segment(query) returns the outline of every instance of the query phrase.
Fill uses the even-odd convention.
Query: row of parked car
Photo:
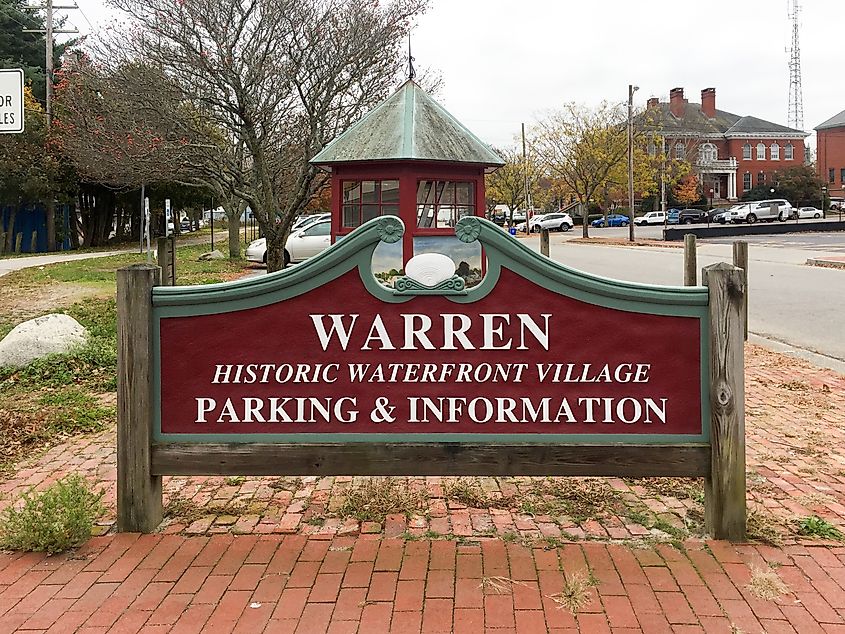
[[[759,221],[773,222],[777,220],[783,221],[791,219],[820,219],[823,215],[823,211],[814,207],[804,207],[796,208],[783,198],[738,204],[728,208],[716,208],[708,210],[694,209],[672,209],[665,212],[661,211],[653,211],[635,219],[635,224],[640,225],[682,224],[705,223],[737,224],[742,223],[754,224]]]

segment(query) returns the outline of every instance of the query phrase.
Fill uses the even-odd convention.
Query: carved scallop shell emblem
[[[456,269],[455,265],[452,259],[445,255],[437,253],[424,253],[412,257],[405,266],[405,275],[410,278],[426,286],[432,287],[454,276]]]

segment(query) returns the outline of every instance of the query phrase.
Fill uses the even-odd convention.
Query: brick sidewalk
[[[489,538],[474,546],[450,541],[406,541],[366,536],[324,538],[289,535],[195,537],[123,534],[94,538],[77,553],[48,558],[39,554],[0,554],[0,631],[95,632],[249,632],[296,633],[476,632],[503,633],[568,632],[631,634],[635,632],[813,633],[845,631],[845,547],[791,546],[782,549],[749,545],[734,547],[722,542],[694,542],[681,551],[667,544],[649,548],[591,542],[573,543],[554,549],[533,548]],[[783,596],[768,595],[782,582]]]
[[[845,376],[749,344],[746,349],[747,458],[751,536],[776,545],[732,545],[705,541],[701,533],[701,481],[676,479],[398,478],[390,480],[416,507],[361,522],[343,504],[372,480],[360,478],[164,478],[169,514],[158,535],[108,535],[94,538],[77,553],[47,558],[42,555],[0,554],[0,633],[16,630],[78,631],[156,631],[245,630],[275,632],[485,631],[658,632],[845,632],[845,547],[800,536],[796,520],[816,516],[845,531]],[[17,473],[0,485],[1,507],[32,485],[41,488],[68,473],[78,471],[106,490],[107,513],[98,529],[108,533],[114,518],[114,431],[63,444],[21,465]],[[585,600],[574,616],[565,604]]]

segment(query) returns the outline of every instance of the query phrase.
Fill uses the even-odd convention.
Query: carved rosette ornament
[[[455,233],[459,240],[465,243],[470,243],[476,241],[481,231],[481,223],[477,217],[469,216],[465,216],[459,220],[456,226]]]
[[[402,221],[393,216],[384,216],[379,219],[378,224],[378,233],[381,241],[387,243],[395,243],[400,240],[404,232],[404,227]]]

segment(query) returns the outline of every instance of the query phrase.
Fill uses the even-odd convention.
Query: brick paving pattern
[[[783,545],[734,545],[704,540],[700,533],[700,482],[680,480],[481,478],[469,480],[471,493],[490,504],[475,504],[454,492],[462,481],[446,478],[398,478],[409,490],[425,494],[417,513],[388,515],[383,522],[361,522],[338,513],[348,492],[363,478],[165,478],[165,497],[172,515],[155,535],[103,534],[73,553],[50,557],[40,554],[0,553],[0,631],[93,632],[242,631],[259,632],[745,632],[845,632],[845,547],[799,536],[794,520],[815,515],[845,531],[845,376],[749,344],[746,351],[749,506],[756,534]],[[70,472],[80,472],[105,490],[109,510],[98,529],[106,534],[114,521],[114,431],[60,445],[25,463],[0,486],[1,507],[31,486],[41,488]],[[573,495],[561,501],[552,494],[568,487]]]

